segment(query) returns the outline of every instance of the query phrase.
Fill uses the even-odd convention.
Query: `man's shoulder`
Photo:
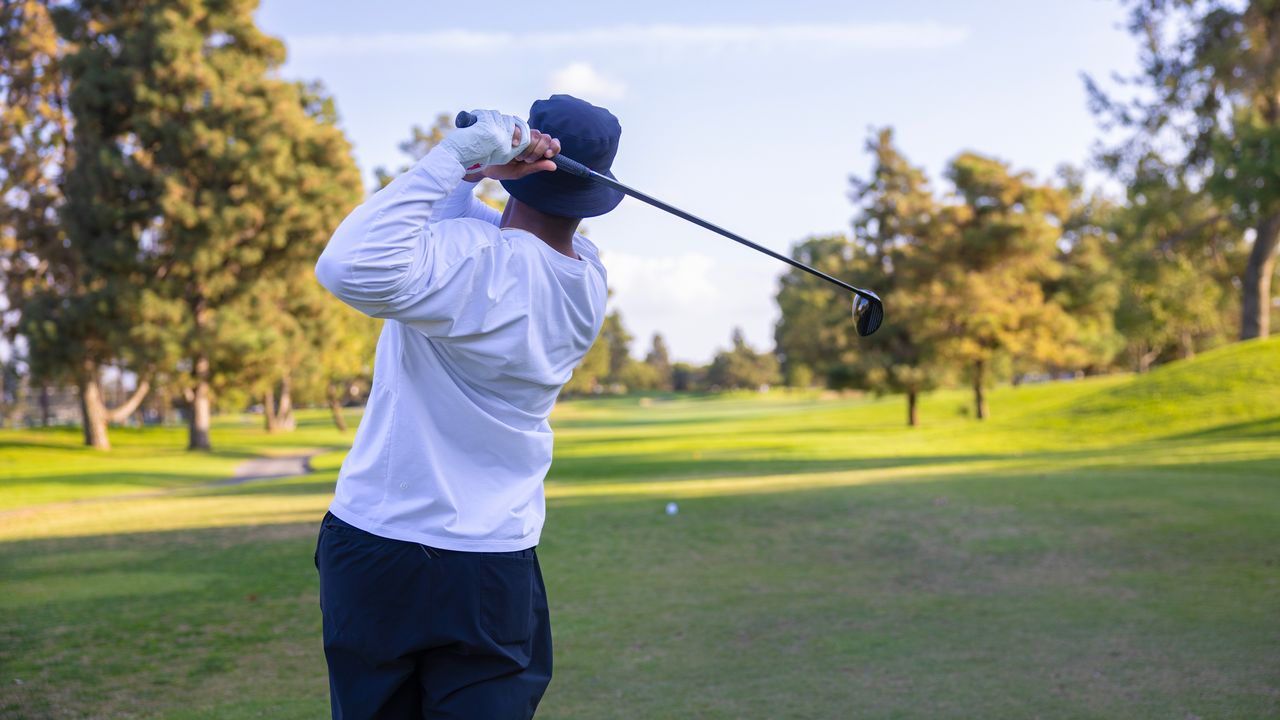
[[[589,255],[591,259],[598,263],[599,261],[599,249],[592,241],[585,236],[579,233],[575,233],[574,238],[574,248],[585,258]]]
[[[595,244],[584,236],[580,234],[575,234],[574,239],[574,249],[579,255],[589,266],[599,272],[602,278],[606,278],[607,275],[606,270],[600,258],[599,250]]]
[[[452,218],[439,221],[430,225],[430,230],[435,251],[446,258],[460,259],[481,250],[494,247],[502,242],[502,235],[497,227],[482,220],[471,218]]]

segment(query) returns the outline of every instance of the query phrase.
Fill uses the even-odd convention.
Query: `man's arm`
[[[482,119],[475,125],[454,132],[416,164],[353,211],[338,228],[316,264],[317,280],[338,298],[362,312],[375,317],[425,322],[449,321],[456,310],[468,285],[459,273],[474,275],[492,271],[492,253],[483,253],[495,238],[477,230],[474,224],[440,222],[440,205],[462,181],[466,167],[494,166],[499,176],[518,176],[555,167],[549,160],[522,159],[531,149],[531,133],[523,121],[491,111],[478,111]],[[449,292],[437,292],[444,284],[454,289]]]
[[[496,226],[500,223],[501,213],[477,199],[474,195],[479,180],[485,179],[479,172],[466,174],[455,188],[437,207],[431,218],[432,222],[448,219],[465,218],[478,219]]]
[[[438,146],[407,171],[354,210],[337,229],[317,262],[316,273],[319,282],[342,301],[371,316],[386,317],[389,309],[411,288],[425,285],[432,268],[433,252],[446,228],[428,228],[434,209],[458,184],[465,172],[457,158],[444,148]]]
[[[476,184],[486,178],[497,180],[518,178],[534,172],[555,169],[554,163],[546,162],[560,152],[560,141],[535,129],[530,129],[531,140],[527,148],[511,162],[504,165],[487,166],[467,173],[455,189],[438,207],[431,221],[458,218],[471,218],[497,225],[501,223],[501,213],[475,198],[474,193]]]

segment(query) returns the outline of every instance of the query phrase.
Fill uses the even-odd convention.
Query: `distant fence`
[[[24,427],[79,425],[81,418],[80,398],[78,388],[74,386],[64,387],[25,387],[14,397],[5,397],[6,405],[12,410],[5,413],[0,422],[9,427]]]

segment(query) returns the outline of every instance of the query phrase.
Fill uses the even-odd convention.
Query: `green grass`
[[[317,449],[335,450],[348,447],[349,441],[337,432],[324,414],[311,414],[296,432],[268,435],[262,432],[260,417],[242,416],[222,418],[217,428],[215,453],[194,455],[185,451],[186,427],[112,428],[110,435],[114,450],[105,453],[80,446],[82,438],[79,428],[0,431],[0,512],[41,504],[126,494],[142,494],[223,480],[231,476],[240,461],[266,454],[295,454]]]
[[[551,596],[557,671],[539,718],[1280,718],[1280,340],[1239,344],[1141,376],[998,389],[991,394],[992,420],[971,420],[965,392],[939,392],[922,401],[923,428],[906,429],[902,399],[824,399],[812,394],[574,401],[556,410],[557,458],[548,482],[549,518],[540,553]],[[317,413],[294,435],[269,437],[237,418],[216,428],[217,456],[187,456],[176,431],[113,434],[118,449],[106,456],[74,448],[76,436],[62,432],[0,434],[5,481],[0,495],[0,615],[0,718],[316,718],[328,712],[312,554],[317,521],[330,497],[344,442]],[[207,486],[245,456],[307,447],[332,449],[315,460],[316,475],[237,486]],[[680,502],[678,516],[662,513],[668,500]]]

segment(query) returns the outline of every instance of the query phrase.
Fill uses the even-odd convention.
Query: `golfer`
[[[500,720],[531,717],[551,678],[552,651],[547,599],[535,551],[545,516],[543,481],[553,458],[549,415],[560,391],[595,339],[606,313],[606,276],[595,246],[576,232],[580,219],[606,214],[621,201],[622,193],[558,171],[550,158],[561,152],[605,174],[614,160],[621,130],[613,114],[565,94],[534,102],[528,122],[493,111],[475,111],[476,124],[455,130],[415,165],[352,212],[338,228],[315,267],[320,283],[352,308],[385,321],[379,340],[369,401],[320,531],[316,552],[333,718],[444,718]],[[475,183],[484,177],[499,179],[511,196],[501,216],[473,198]]]

